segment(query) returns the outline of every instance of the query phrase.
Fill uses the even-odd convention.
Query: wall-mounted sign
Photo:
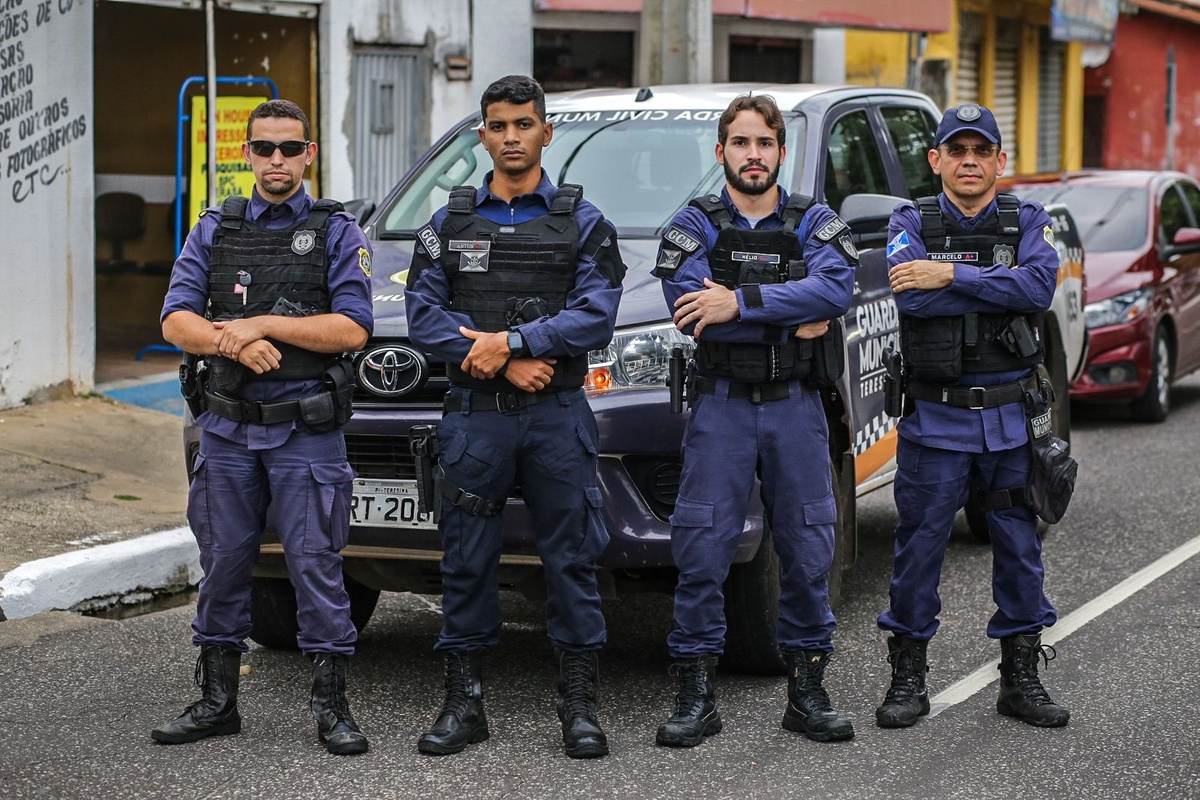
[[[216,200],[218,207],[228,196],[241,195],[249,197],[255,183],[254,174],[242,154],[242,145],[246,140],[246,126],[250,113],[267,97],[219,96],[216,100],[217,109],[216,126]],[[201,211],[207,204],[207,131],[206,96],[193,96],[191,114],[189,186],[189,228],[194,225]]]

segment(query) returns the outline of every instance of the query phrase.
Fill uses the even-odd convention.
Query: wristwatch
[[[510,358],[520,357],[525,355],[525,342],[521,333],[517,330],[510,330],[507,336],[507,344],[510,350]]]

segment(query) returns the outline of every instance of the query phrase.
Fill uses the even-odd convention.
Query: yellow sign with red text
[[[229,196],[238,195],[250,197],[255,181],[253,172],[243,157],[241,146],[246,140],[246,127],[249,116],[253,109],[269,98],[263,97],[221,96],[216,98],[217,111],[216,122],[216,202],[218,206]],[[192,101],[191,120],[188,230],[192,227],[207,204],[208,189],[207,164],[207,131],[206,96],[193,96]]]

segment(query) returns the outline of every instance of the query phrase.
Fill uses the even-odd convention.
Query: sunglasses
[[[307,141],[292,140],[280,142],[274,142],[267,140],[252,140],[247,143],[250,151],[260,157],[271,157],[277,148],[284,157],[295,157],[304,153],[309,145]]]
[[[956,143],[942,146],[948,156],[952,158],[963,158],[970,150],[976,157],[983,158],[989,158],[995,154],[998,149],[997,145],[993,144],[981,144],[972,146]]]

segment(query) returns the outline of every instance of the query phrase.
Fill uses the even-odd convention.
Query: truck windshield
[[[582,184],[585,198],[596,204],[624,237],[650,237],[659,236],[673,215],[697,195],[719,191],[725,179],[714,157],[719,110],[662,110],[641,111],[603,111],[548,113],[548,120],[554,124],[553,140],[543,154],[543,165],[552,182]],[[470,121],[412,176],[380,219],[379,235],[383,238],[406,237],[428,222],[433,213],[447,202],[450,189],[458,185],[479,186],[492,165],[477,136],[478,120]],[[799,171],[805,132],[804,117],[794,116],[787,119],[787,158],[778,178],[781,186],[790,187]]]

